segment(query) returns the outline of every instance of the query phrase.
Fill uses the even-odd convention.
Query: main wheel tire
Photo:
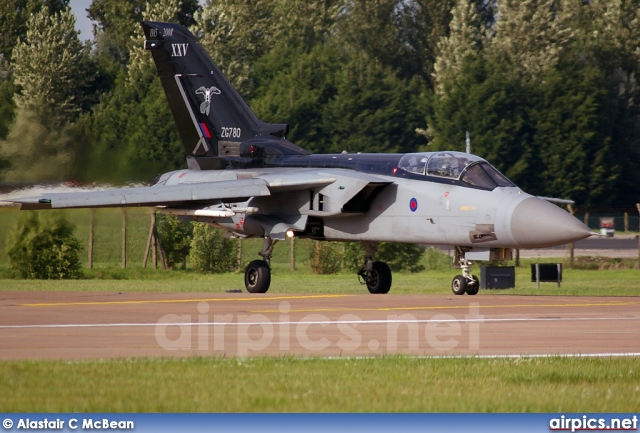
[[[467,280],[461,275],[456,275],[452,281],[452,290],[455,295],[464,295],[467,289]]]
[[[466,289],[466,293],[469,295],[475,295],[479,292],[480,286],[480,282],[477,276],[473,275],[472,277],[473,283],[474,284],[468,283]]]
[[[371,271],[366,279],[367,287],[370,293],[375,294],[385,294],[389,292],[392,282],[392,274],[388,265],[384,262],[373,262]]]
[[[245,286],[248,292],[253,293],[266,293],[269,289],[271,277],[268,262],[261,260],[255,260],[249,263],[245,271]]]

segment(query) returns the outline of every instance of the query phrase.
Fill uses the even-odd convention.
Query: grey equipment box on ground
[[[480,288],[485,289],[498,289],[515,288],[515,266],[481,266]]]
[[[532,264],[531,267],[532,278],[531,281],[537,283],[537,287],[539,288],[540,282],[556,282],[559,288],[561,286],[562,278],[562,263],[546,263],[544,264]]]

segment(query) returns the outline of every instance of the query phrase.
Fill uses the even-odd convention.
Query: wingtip
[[[52,208],[51,204],[51,200],[46,198],[42,196],[33,196],[29,197],[24,197],[13,199],[6,200],[1,203],[7,203],[12,206],[20,206],[20,210],[29,210],[50,209]]]

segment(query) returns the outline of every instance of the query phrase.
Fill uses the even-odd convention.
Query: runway
[[[294,356],[343,357],[400,354],[427,356],[605,355],[610,356],[640,355],[640,297],[587,297],[499,295],[482,291],[478,296],[428,295],[342,295],[338,294],[272,295],[187,293],[23,292],[0,292],[0,359],[58,359],[71,360],[140,357],[213,356]]]

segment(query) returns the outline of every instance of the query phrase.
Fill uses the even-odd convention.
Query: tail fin
[[[270,124],[260,121],[189,30],[177,24],[145,21],[141,23],[146,37],[145,48],[151,51],[187,156],[200,157],[211,159],[240,155],[240,144],[259,136],[275,139],[284,137],[288,130],[288,124]]]

